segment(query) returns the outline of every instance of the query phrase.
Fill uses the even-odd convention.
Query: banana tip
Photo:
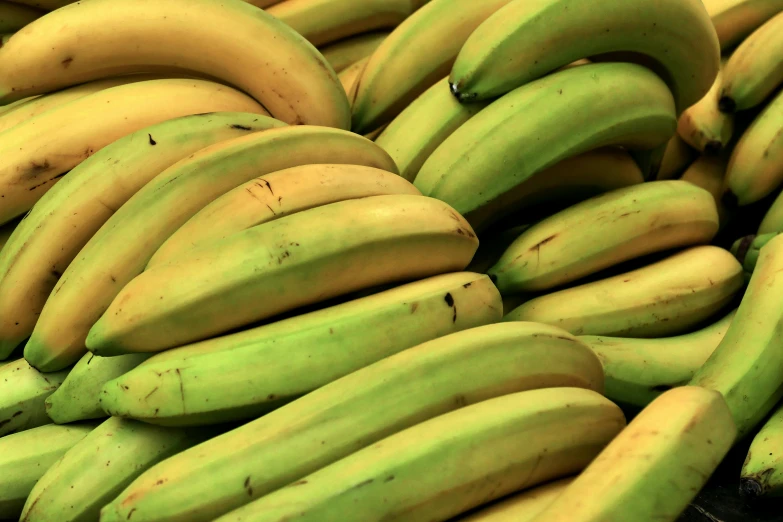
[[[721,112],[729,114],[734,113],[736,109],[736,105],[735,101],[731,98],[727,96],[722,96],[718,102],[718,107]]]
[[[739,491],[741,496],[748,498],[757,498],[763,494],[763,488],[761,484],[756,480],[752,478],[741,478]]]
[[[723,148],[721,141],[713,140],[706,143],[704,147],[704,155],[715,156],[719,155]]]
[[[460,102],[466,102],[476,98],[477,95],[475,93],[471,93],[461,92],[458,83],[449,82],[450,91],[455,98]]]

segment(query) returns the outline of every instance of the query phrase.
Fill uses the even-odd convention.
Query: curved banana
[[[703,98],[685,110],[679,117],[677,131],[678,135],[693,148],[710,155],[718,154],[727,147],[732,137],[734,122],[733,115],[720,111],[718,106],[723,83],[725,62],[724,66],[719,71],[712,86]]]
[[[783,496],[783,405],[779,405],[776,410],[753,439],[741,471],[740,492],[748,497],[778,497]]]
[[[670,390],[661,395],[631,421],[627,427],[606,447],[558,498],[531,522],[569,522],[640,521],[674,522],[701,489],[733,444],[737,432],[725,402],[719,393],[694,386],[687,386]]]
[[[382,133],[374,141],[391,155],[399,169],[401,176],[408,180],[413,181],[422,165],[435,149],[458,128],[486,106],[486,103],[461,104],[450,93],[446,77],[431,87],[412,102],[392,120]]]
[[[81,423],[65,426],[47,425],[0,437],[0,515],[2,519],[17,520],[32,489],[44,473],[67,451],[91,432],[96,425],[89,423]]]
[[[693,377],[691,384],[716,390],[723,393],[741,436],[747,434],[765,417],[783,395],[783,353],[780,348],[782,342],[780,324],[782,308],[780,301],[780,273],[783,269],[783,236],[779,235],[772,239],[762,248],[756,265],[736,314],[724,338],[708,360]]]
[[[186,70],[222,80],[250,94],[276,118],[291,124],[307,124],[329,126],[346,129],[350,127],[350,108],[334,72],[320,53],[301,36],[260,9],[239,0],[137,0],[118,4],[113,0],[92,0],[76,3],[56,11],[30,24],[0,49],[0,104],[95,79],[125,73],[174,70]]]
[[[726,64],[721,85],[719,106],[721,111],[729,113],[754,107],[764,102],[783,82],[783,63],[781,59],[783,55],[783,11],[767,21],[743,41],[732,54]]]
[[[478,511],[463,517],[454,518],[454,521],[465,522],[529,522],[545,508],[555,502],[559,496],[573,481],[575,477],[568,477],[540,485],[515,494],[503,500],[482,508]]]
[[[558,326],[578,335],[606,335],[632,337],[655,337],[678,334],[713,315],[731,301],[744,285],[742,268],[731,253],[719,247],[704,245],[690,248],[638,269],[601,280],[558,291],[529,300],[506,315],[503,320],[538,321]]]
[[[369,60],[369,56],[368,56],[358,60],[342,70],[338,75],[339,81],[349,100],[349,103],[353,103],[355,95],[355,90],[358,85],[358,81],[366,65]]]
[[[592,349],[602,362],[606,381],[605,395],[610,399],[621,404],[644,407],[666,390],[687,384],[716,348],[723,338],[735,314],[734,310],[716,322],[700,330],[683,335],[652,339],[643,339],[600,336],[579,336],[578,338]]]
[[[389,32],[379,31],[366,33],[345,39],[319,49],[327,61],[337,73],[338,73],[352,64],[362,59],[371,55],[374,51],[383,41],[388,36]]]
[[[730,159],[726,174],[724,189],[729,202],[743,206],[758,201],[775,191],[783,181],[783,91],[781,91],[762,111],[744,133],[735,146]]]
[[[123,287],[143,270],[150,258],[165,240],[192,216],[214,199],[239,185],[266,173],[304,164],[319,163],[339,163],[365,165],[396,172],[396,167],[386,153],[372,142],[348,131],[314,126],[293,126],[270,130],[217,143],[201,150],[171,166],[146,185],[110,217],[66,269],[46,303],[25,349],[25,357],[36,367],[45,371],[53,371],[76,362],[86,351],[84,344],[88,332]]]
[[[36,8],[10,1],[2,0],[0,3],[0,33],[12,33],[21,29],[28,24],[46,14],[45,11]]]
[[[728,164],[728,159],[725,155],[717,156],[710,156],[702,155],[695,160],[685,171],[681,176],[680,179],[699,187],[709,192],[715,201],[718,214],[721,227],[727,222],[728,216],[728,210],[722,200],[724,180]]]
[[[565,69],[523,86],[495,101],[460,127],[438,147],[422,166],[414,183],[424,194],[444,200],[464,215],[491,203],[536,173],[568,157],[605,145],[624,145],[631,148],[652,148],[666,142],[676,130],[676,119],[672,94],[661,79],[648,69],[638,65],[625,63],[598,63]]]
[[[44,400],[59,387],[66,377],[69,370],[44,374],[31,367],[23,358],[0,367],[0,437],[12,433],[22,431],[51,423],[51,419],[46,414]]]
[[[755,29],[777,13],[783,11],[783,0],[703,0],[705,6],[717,33],[722,49],[729,48],[740,42]]]
[[[254,179],[220,196],[197,213],[168,238],[152,257],[147,265],[146,269],[180,258],[190,249],[220,240],[251,227],[276,220],[289,215],[332,203],[380,195],[403,194],[420,195],[419,191],[410,183],[396,174],[380,169],[356,165],[311,164],[286,169]]]
[[[504,94],[578,59],[618,51],[639,53],[652,59],[662,70],[661,75],[668,80],[679,113],[702,98],[712,85],[719,67],[719,43],[710,19],[700,0],[664,0],[653,2],[642,0],[622,0],[597,4],[588,0],[513,0],[497,11],[475,30],[462,47],[451,71],[450,81],[454,94],[461,100],[487,99]],[[700,56],[699,64],[693,64],[693,56]]]
[[[679,177],[688,166],[699,156],[698,152],[691,148],[678,134],[674,134],[667,143],[658,172],[655,179],[660,180],[674,179]]]
[[[353,128],[359,132],[368,132],[392,120],[411,102],[441,78],[447,76],[460,49],[470,35],[485,19],[511,0],[432,0],[397,27],[372,55],[361,77],[361,81],[352,108]]]
[[[718,231],[718,215],[713,197],[705,190],[680,180],[670,180],[645,183],[615,190],[579,203],[540,221],[521,234],[507,249],[495,265],[487,272],[503,295],[522,292],[546,290],[568,283],[631,259],[664,250],[709,242]]]
[[[253,113],[226,112],[187,116],[162,122],[128,135],[108,145],[78,165],[39,200],[14,233],[7,247],[0,252],[0,357],[5,356],[31,334],[45,303],[62,274],[81,249],[108,219],[136,192],[159,173],[179,160],[211,144],[271,128],[286,126],[283,122]]]

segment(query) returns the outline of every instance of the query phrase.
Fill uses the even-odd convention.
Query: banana
[[[783,354],[780,349],[781,342],[780,317],[781,319],[779,274],[783,269],[783,236],[775,236],[761,250],[757,263],[736,314],[724,338],[711,356],[693,377],[691,384],[720,391],[726,399],[740,434],[745,435],[766,416],[783,394]]]
[[[417,195],[384,195],[332,203],[251,228],[196,248],[175,259],[147,270],[126,285],[90,331],[85,343],[89,350],[100,355],[115,355],[134,352],[155,352],[211,337],[296,308],[381,284],[415,279],[465,269],[477,249],[478,240],[467,222],[442,201]],[[328,229],[321,227],[317,223],[329,223]]]
[[[546,290],[569,283],[625,261],[649,254],[674,248],[709,242],[718,231],[718,215],[713,197],[705,190],[680,180],[667,180],[640,184],[615,190],[592,198],[572,206],[537,223],[523,233],[512,243],[493,267],[487,272],[503,295],[531,291]]]
[[[358,81],[369,59],[369,56],[358,60],[344,69],[338,74],[338,78],[344,91],[348,98],[350,103],[352,103],[355,95],[355,90],[358,85]]]
[[[333,306],[244,331],[163,352],[106,385],[101,394],[101,406],[112,415],[130,417],[159,424],[188,425],[261,415],[343,376],[410,347],[458,331],[499,321],[501,316],[500,296],[487,276],[463,272],[432,277]],[[247,392],[236,393],[239,385]]]
[[[334,72],[319,52],[300,35],[262,10],[239,0],[139,0],[117,3],[113,0],[90,0],[62,8],[30,24],[0,49],[0,104],[110,75],[155,71],[185,70],[221,80],[250,94],[276,118],[291,124],[307,124],[329,126],[346,129],[350,127],[350,108]]]
[[[396,28],[372,55],[361,77],[361,81],[352,108],[353,128],[359,132],[366,132],[392,120],[411,102],[441,78],[447,75],[461,47],[471,34],[484,20],[511,0],[432,0]]]
[[[252,133],[285,125],[277,120],[251,113],[226,112],[181,117],[141,129],[108,145],[78,165],[39,200],[14,233],[7,248],[0,252],[0,358],[5,356],[32,333],[40,312],[60,276],[87,242],[116,210],[156,175],[179,160],[211,144]]]
[[[90,423],[80,423],[66,426],[50,425],[42,426],[0,438],[0,518],[17,520],[22,511],[25,501],[36,483],[53,464],[66,452],[91,432],[96,425]]]
[[[720,91],[719,108],[724,112],[730,113],[751,108],[764,102],[783,82],[783,25],[783,11],[767,21],[743,41],[733,53],[726,64]]]
[[[723,202],[722,198],[725,174],[727,169],[728,160],[724,155],[718,156],[709,156],[703,155],[698,158],[685,170],[680,179],[699,187],[707,191],[712,195],[716,205],[721,226],[725,224],[728,218],[728,210]]]
[[[558,291],[529,300],[506,315],[503,320],[538,321],[558,326],[577,335],[604,335],[634,337],[655,337],[678,334],[708,318],[728,304],[743,287],[742,267],[729,252],[719,247],[704,245],[683,250],[664,259],[635,270],[597,281]]]
[[[214,433],[204,430],[183,430],[159,427],[124,419],[110,418],[102,423],[70,449],[46,471],[32,490],[25,503],[20,522],[86,522],[98,520],[100,509],[114,498],[139,475],[157,463],[204,440]]]
[[[68,374],[68,370],[44,374],[39,372],[23,359],[0,366],[0,437],[9,434],[52,423],[46,414],[44,402],[46,398],[58,388]]]
[[[698,153],[687,144],[678,134],[674,134],[667,143],[656,178],[658,180],[662,180],[678,178],[687,168],[698,157]]]
[[[224,193],[263,174],[299,165],[315,163],[340,163],[364,165],[396,172],[396,167],[386,153],[372,142],[358,135],[342,130],[311,126],[292,126],[239,137],[209,146],[171,166],[146,185],[110,217],[66,269],[46,303],[25,349],[25,357],[37,368],[47,371],[54,371],[76,362],[86,351],[84,344],[88,331],[100,317],[123,287],[142,271],[153,254],[167,238],[199,210]]]
[[[327,204],[372,196],[398,194],[420,195],[419,191],[410,183],[396,174],[383,170],[365,166],[312,164],[295,167],[272,173],[252,180],[222,195],[197,213],[166,240],[149,261],[146,269],[183,257],[188,250],[223,239],[237,232],[293,214]]]
[[[3,0],[0,3],[0,33],[12,33],[21,29],[28,24],[44,15],[45,11],[21,4]]]
[[[705,6],[717,33],[722,49],[730,48],[741,41],[755,29],[777,13],[783,11],[783,0],[703,0]]]
[[[362,59],[371,55],[374,51],[383,41],[388,36],[389,32],[379,31],[362,34],[344,39],[322,48],[320,50],[326,60],[331,66],[338,73],[352,64]]]
[[[603,376],[600,364],[590,350],[560,329],[533,323],[522,323],[509,329],[506,324],[492,324],[466,330],[429,341],[386,358],[334,381],[275,411],[164,462],[147,472],[121,494],[103,513],[122,518],[132,511],[136,521],[208,520],[276,490],[386,437],[437,416],[502,395],[530,389],[570,386],[601,391]],[[163,479],[164,486],[155,486]]]
[[[461,104],[451,95],[446,78],[431,87],[412,102],[397,116],[389,124],[375,141],[381,147],[388,152],[398,166],[401,176],[410,181],[414,180],[424,162],[441,143],[463,124],[488,104],[484,103]]]
[[[132,354],[114,357],[102,357],[89,353],[81,358],[69,373],[59,388],[45,399],[46,414],[56,423],[63,424],[88,419],[99,419],[107,416],[100,404],[100,392],[106,383],[130,371],[149,358],[151,354]]]
[[[666,142],[675,133],[676,119],[672,95],[665,83],[651,71],[639,65],[624,63],[602,63],[582,65],[560,71],[521,87],[495,101],[460,127],[438,147],[422,166],[414,183],[424,194],[444,200],[464,216],[489,204],[536,173],[568,157],[607,145],[623,145],[633,148],[651,148]]]
[[[644,407],[666,390],[687,384],[716,348],[723,338],[736,312],[733,311],[716,322],[700,330],[679,336],[650,339],[642,339],[599,336],[579,336],[578,338],[592,349],[602,362],[606,381],[605,395],[614,402],[640,407]]]
[[[722,112],[718,107],[723,83],[725,63],[724,62],[716,77],[712,86],[703,98],[685,110],[679,117],[677,131],[678,135],[693,148],[709,155],[716,155],[726,148],[731,140],[734,126],[734,120],[733,115]]]
[[[555,502],[557,498],[573,481],[575,477],[569,477],[557,480],[525,490],[499,502],[492,504],[464,517],[459,517],[453,520],[461,522],[529,522],[546,507]]]
[[[781,91],[763,110],[743,134],[735,146],[730,159],[726,174],[724,189],[726,193],[724,197],[730,204],[747,205],[760,200],[775,191],[783,181],[783,91]]]
[[[740,493],[747,497],[779,497],[783,495],[783,405],[779,405],[776,410],[763,426],[753,439],[741,472]]]
[[[774,201],[767,210],[758,228],[757,235],[766,234],[776,232],[778,233],[783,232],[783,192],[776,197]]]
[[[532,522],[567,522],[640,521],[674,522],[701,489],[733,444],[737,430],[724,400],[719,393],[693,386],[670,389],[655,400],[629,423],[628,427],[621,432],[550,506],[543,510]]]
[[[718,40],[711,22],[700,0],[663,0],[654,2],[622,0],[598,5],[588,0],[513,0],[497,11],[476,29],[461,48],[451,71],[450,81],[454,94],[461,100],[487,99],[504,94],[578,59],[613,52],[635,52],[650,58],[668,81],[679,112],[694,104],[707,93],[718,71],[720,50]],[[693,56],[700,56],[699,64],[693,64]]]

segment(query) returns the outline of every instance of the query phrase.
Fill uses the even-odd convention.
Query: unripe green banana
[[[703,0],[705,6],[717,33],[722,49],[731,48],[741,41],[755,29],[777,13],[783,10],[783,0]]]
[[[0,437],[8,434],[22,431],[51,423],[51,419],[47,416],[44,401],[50,395],[57,389],[67,376],[69,369],[51,373],[41,373],[30,365],[26,360],[20,359],[0,367]]]
[[[695,149],[710,155],[716,155],[726,148],[731,140],[734,126],[734,117],[719,110],[719,100],[722,87],[724,62],[711,88],[703,98],[685,110],[679,117],[677,132],[682,139]]]
[[[454,518],[454,522],[529,522],[539,513],[548,506],[555,502],[557,498],[573,481],[575,477],[567,477],[528,489],[500,501],[494,503],[466,516]]]
[[[765,423],[753,439],[741,472],[740,493],[748,497],[783,497],[783,405],[778,405],[777,409]]]
[[[648,254],[673,248],[709,242],[718,230],[718,215],[713,197],[705,190],[680,180],[669,180],[646,183],[619,189],[592,198],[572,206],[537,223],[521,234],[488,272],[503,295],[529,291],[547,290],[573,281],[628,260]]]

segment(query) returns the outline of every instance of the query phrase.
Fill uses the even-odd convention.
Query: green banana
[[[352,64],[372,54],[388,35],[388,32],[369,32],[341,40],[325,47],[319,49],[326,60],[332,67],[338,73]]]
[[[567,477],[528,489],[507,498],[484,507],[477,511],[462,517],[455,518],[454,522],[529,522],[546,507],[554,502],[557,498],[573,481],[575,477]]]
[[[719,99],[723,83],[725,63],[724,61],[720,70],[711,88],[703,98],[685,110],[679,117],[677,131],[678,135],[693,148],[709,155],[717,155],[728,146],[731,140],[734,128],[734,117],[719,110]]]
[[[149,358],[152,354],[131,354],[112,357],[103,357],[88,353],[83,356],[75,365],[58,389],[45,400],[46,413],[55,423],[62,424],[87,419],[99,419],[107,416],[100,404],[100,394],[103,387],[106,383],[130,371]]]
[[[686,386],[667,391],[645,408],[590,464],[558,498],[530,522],[577,522],[640,521],[674,522],[701,489],[733,444],[737,431],[725,402],[719,393],[694,386]]]
[[[529,291],[547,290],[573,281],[628,260],[648,254],[673,248],[709,242],[718,231],[718,215],[713,197],[705,190],[680,180],[668,180],[645,183],[615,190],[574,205],[535,224],[517,238],[488,272],[503,295]]]
[[[729,252],[719,247],[704,245],[683,250],[664,259],[635,270],[534,298],[511,311],[503,320],[538,321],[558,326],[577,335],[605,335],[631,337],[656,337],[678,334],[708,318],[728,304],[743,287],[742,267]]]
[[[700,0],[622,0],[597,4],[589,0],[514,0],[498,10],[473,32],[462,47],[451,71],[450,81],[454,94],[461,100],[487,99],[504,94],[578,59],[614,52],[630,52],[639,53],[654,63],[670,84],[679,113],[706,95],[719,69],[719,42],[709,17]],[[693,62],[694,55],[699,57],[698,63]]]
[[[644,407],[666,390],[688,383],[696,372],[704,363],[722,340],[735,314],[733,311],[716,322],[698,331],[678,336],[653,339],[643,339],[597,336],[579,336],[578,338],[592,349],[602,362],[606,381],[605,395],[613,401],[634,406]]]
[[[80,423],[64,426],[51,424],[4,436],[0,440],[0,519],[18,519],[26,500],[36,483],[44,474],[60,457],[92,431],[95,427],[95,423]]]
[[[434,151],[421,168],[414,182],[423,194],[444,200],[464,215],[488,205],[536,173],[566,158],[606,145],[623,145],[633,148],[652,148],[666,142],[675,132],[676,118],[672,94],[660,78],[642,66],[625,63],[585,64],[562,70],[518,88],[495,101],[460,127]]]
[[[0,367],[0,437],[8,434],[26,430],[51,423],[51,419],[46,414],[44,400],[61,385],[68,373],[68,369],[46,374],[40,372],[34,368],[24,359],[20,359]]]
[[[741,472],[740,493],[748,497],[783,497],[783,403],[773,413],[753,439]]]
[[[783,0],[703,0],[705,6],[717,33],[722,49],[730,48],[741,41],[755,29],[777,13],[783,11]]]

